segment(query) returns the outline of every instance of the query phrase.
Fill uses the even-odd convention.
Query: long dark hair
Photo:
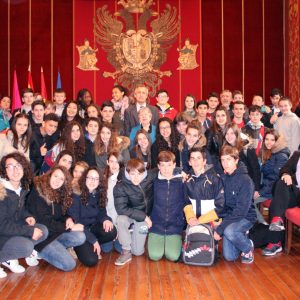
[[[25,153],[28,149],[30,144],[30,140],[32,135],[32,130],[30,121],[28,115],[27,115],[23,113],[19,113],[19,114],[15,116],[12,122],[11,129],[11,131],[13,135],[13,139],[12,144],[14,148],[18,150],[18,144],[20,140],[21,145],[24,149]],[[16,129],[16,124],[19,119],[20,119],[23,118],[27,120],[28,122],[28,127],[25,133],[20,137],[18,135]]]
[[[82,119],[79,114],[79,106],[77,102],[75,101],[69,101],[64,108],[63,112],[62,113],[61,119],[59,123],[59,130],[62,131],[63,131],[65,127],[70,121],[68,121],[67,116],[67,109],[70,104],[75,104],[77,107],[77,112],[73,120],[71,121],[76,121],[80,123],[82,122]]]
[[[155,142],[157,145],[158,154],[160,151],[167,150],[168,150],[174,153],[175,154],[178,148],[178,146],[180,139],[178,132],[175,129],[173,125],[172,120],[166,117],[164,117],[159,119],[156,130],[156,140]],[[169,123],[171,128],[170,141],[171,146],[169,146],[168,142],[164,139],[160,132],[159,125],[163,122],[167,122]]]
[[[89,191],[86,184],[86,181],[88,173],[93,170],[97,172],[99,176],[99,184],[97,188],[96,187],[96,192],[99,192],[100,196],[99,201],[99,206],[103,208],[104,207],[106,206],[107,200],[107,189],[103,187],[105,187],[103,174],[97,167],[93,166],[85,170],[82,175],[78,181],[79,189],[80,187],[81,194],[80,198],[83,205],[87,205],[88,203]]]
[[[262,159],[262,164],[264,164],[271,158],[272,154],[272,149],[267,149],[265,145],[265,140],[267,135],[273,135],[276,143],[280,136],[280,135],[277,130],[276,130],[272,128],[270,129],[266,129],[264,136],[262,145],[260,153],[261,161]]]
[[[15,160],[22,166],[23,170],[23,176],[21,179],[21,187],[26,190],[29,190],[30,186],[32,182],[33,176],[32,170],[29,162],[27,158],[22,154],[18,152],[14,152],[2,157],[0,165],[1,165],[0,172],[0,176],[8,180],[7,174],[6,171],[6,161],[9,159],[13,159]]]
[[[60,138],[57,143],[61,149],[68,150],[72,153],[74,158],[75,158],[75,161],[81,160],[84,155],[85,151],[85,141],[83,131],[81,125],[76,121],[70,121],[66,126],[62,132],[62,134]],[[80,131],[80,137],[78,141],[74,142],[71,138],[71,133],[74,126],[78,126]]]

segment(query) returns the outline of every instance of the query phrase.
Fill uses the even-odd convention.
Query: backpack
[[[191,265],[202,266],[210,266],[214,264],[216,257],[216,248],[215,241],[213,235],[213,230],[210,225],[206,224],[202,224],[194,226],[188,226],[186,230],[186,235],[183,250],[183,259],[184,263]]]

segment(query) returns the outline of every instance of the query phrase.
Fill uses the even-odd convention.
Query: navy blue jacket
[[[281,169],[286,163],[288,160],[290,153],[289,149],[286,147],[281,147],[281,149],[276,148],[273,150],[272,148],[272,153],[271,158],[267,160],[265,164],[263,164],[261,168],[261,172],[263,176],[262,186],[259,192],[262,197],[268,197],[268,198],[272,197],[272,190],[275,183],[279,178],[279,174]]]
[[[210,200],[214,199],[215,211],[218,216],[222,213],[224,206],[225,199],[224,198],[224,192],[223,183],[219,175],[218,176],[212,167],[207,165],[207,170],[202,174],[197,177],[192,173],[191,177],[185,183],[185,190],[186,198],[188,201],[185,205],[192,204],[191,200],[196,201],[196,216],[197,218],[202,215],[201,208],[201,201]]]
[[[152,213],[151,212],[152,227],[150,228],[150,232],[163,235],[180,234],[182,233],[185,223],[183,210],[186,201],[184,197],[184,184],[182,181],[182,176],[180,175],[175,176],[170,180],[165,179],[160,173],[157,179],[155,179],[154,184],[154,197]]]
[[[222,223],[216,228],[217,233],[222,236],[224,231],[227,226],[233,223],[241,221],[242,219],[246,219],[253,223],[256,221],[256,214],[253,202],[254,187],[253,182],[248,175],[247,168],[242,162],[238,162],[238,167],[231,175],[227,174],[223,174],[222,178],[224,186],[225,198],[225,204],[224,209],[221,215],[223,219]]]
[[[89,193],[88,198],[87,204],[85,205],[82,203],[80,195],[73,193],[72,197],[73,201],[72,205],[70,207],[67,212],[69,216],[73,219],[74,223],[79,223],[84,225],[84,231],[86,235],[87,240],[93,245],[97,240],[93,233],[90,232],[90,227],[95,224],[102,224],[98,226],[102,226],[103,222],[107,220],[111,221],[111,218],[107,215],[106,208],[101,208],[99,205],[100,196],[100,192],[98,191],[94,193]]]

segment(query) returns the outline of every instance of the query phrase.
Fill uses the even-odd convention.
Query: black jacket
[[[22,189],[19,197],[14,191],[7,189],[0,183],[0,250],[8,240],[14,236],[23,236],[31,239],[34,231],[34,226],[29,226],[25,221],[26,218],[32,216],[25,208],[24,205],[25,197],[28,192]]]
[[[297,165],[300,158],[300,151],[295,151],[280,171],[280,177],[284,174],[288,174],[292,177],[293,183],[294,184],[297,186],[298,185],[296,177]]]
[[[145,221],[146,216],[149,216],[151,212],[153,203],[153,181],[157,174],[157,169],[149,170],[145,177],[139,185],[135,185],[130,181],[126,175],[116,184],[113,190],[115,207],[118,215],[125,215],[139,222]]]
[[[43,136],[40,131],[40,128],[36,128],[33,132],[30,143],[30,159],[34,164],[34,170],[35,172],[39,172],[41,167],[43,163],[44,158],[41,154],[40,149],[45,143],[46,145],[47,150],[50,150],[54,145],[60,136],[57,130],[52,136],[48,136],[48,135]]]
[[[107,216],[106,208],[100,208],[99,204],[100,196],[100,192],[98,191],[94,193],[89,193],[88,198],[87,204],[85,205],[82,203],[80,195],[73,193],[72,198],[73,198],[73,202],[67,212],[69,216],[73,219],[74,223],[79,223],[84,225],[84,231],[86,235],[87,240],[93,245],[97,240],[94,234],[89,231],[90,227],[95,224],[99,224],[99,226],[102,226],[103,222],[107,220],[111,221],[111,218]]]
[[[48,228],[49,234],[47,239],[41,243],[34,247],[38,251],[40,251],[46,246],[54,240],[60,235],[65,232],[66,232],[65,228],[65,224],[67,217],[63,212],[61,204],[50,201],[44,193],[44,191],[40,191],[39,188],[33,187],[28,197],[27,201],[28,209],[35,217],[37,222],[44,225]]]

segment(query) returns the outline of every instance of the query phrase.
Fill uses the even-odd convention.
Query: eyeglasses
[[[159,127],[160,130],[167,130],[171,128],[170,126],[167,126],[163,127]]]
[[[99,177],[86,177],[87,180],[94,181],[94,182],[99,181]]]
[[[23,170],[23,168],[21,164],[17,164],[15,165],[11,164],[7,164],[5,168],[11,171],[16,170],[21,171],[19,170]]]

